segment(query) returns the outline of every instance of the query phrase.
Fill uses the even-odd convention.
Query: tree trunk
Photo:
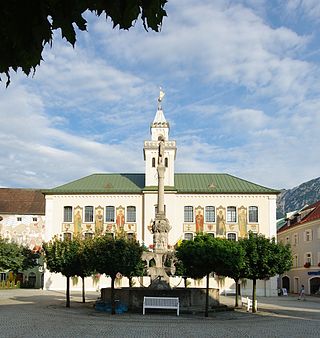
[[[235,303],[235,307],[238,308],[239,306],[238,301],[239,297],[238,286],[239,279],[234,279],[236,288]]]
[[[115,301],[114,297],[115,299],[114,291],[115,277],[111,277],[111,313],[113,316],[116,312],[115,311]]]
[[[67,280],[66,295],[66,307],[69,308],[70,308],[70,277],[68,276],[66,276]]]
[[[187,277],[183,277],[184,281],[184,288],[187,288]]]
[[[206,295],[205,310],[205,317],[208,317],[209,300],[209,274],[207,274],[206,279]]]
[[[128,277],[129,281],[129,287],[133,287],[133,278],[132,277]]]
[[[84,276],[80,277],[82,278],[82,302],[85,303],[85,278]]]
[[[256,279],[253,279],[253,288],[252,303],[252,312],[254,313],[256,312],[256,308],[255,304],[256,302]]]

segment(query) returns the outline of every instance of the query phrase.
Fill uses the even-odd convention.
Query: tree
[[[96,238],[93,245],[94,259],[94,267],[98,273],[109,275],[111,278],[111,313],[115,315],[115,306],[114,291],[115,279],[118,273],[129,278],[132,277],[133,273],[137,271],[142,263],[141,257],[143,249],[136,240],[128,240],[124,238],[111,238],[107,235],[104,236]]]
[[[216,243],[219,245],[219,249],[217,251],[218,255],[217,259],[218,263],[216,267],[215,272],[219,275],[232,278],[235,282],[236,288],[235,303],[235,307],[238,307],[238,297],[239,299],[238,285],[240,278],[244,277],[245,273],[245,253],[244,249],[239,242],[235,241],[231,241],[226,239],[222,239],[218,238]]]
[[[98,16],[104,14],[107,20],[109,17],[113,23],[113,27],[119,26],[119,29],[129,29],[134,23],[140,17],[146,30],[150,28],[155,31],[159,31],[161,27],[163,18],[166,14],[164,7],[168,0],[119,0],[115,1],[103,0],[33,0],[27,1],[12,0],[8,1],[1,1],[0,6],[0,73],[5,73],[7,77],[7,87],[10,82],[10,69],[16,71],[21,67],[22,71],[27,75],[39,65],[42,58],[42,52],[46,44],[52,45],[54,30],[60,29],[62,37],[74,46],[76,42],[76,34],[75,27],[84,32],[87,28],[87,22],[83,16],[84,12],[88,10]]]
[[[0,237],[0,269],[13,271],[15,273],[35,267],[37,264],[37,259],[39,258],[39,254],[34,252],[28,248],[24,246],[18,244],[14,242],[10,242],[7,240]]]
[[[66,289],[66,307],[70,307],[70,277],[75,276],[79,271],[79,264],[80,264],[78,255],[80,251],[80,242],[77,238],[70,240],[68,239],[62,240],[56,237],[48,243],[43,243],[43,248],[45,252],[45,258],[47,266],[50,272],[60,273],[66,277],[67,284]]]
[[[251,233],[250,232],[248,238],[242,239],[239,244],[243,246],[245,253],[245,277],[253,280],[252,302],[253,300],[252,312],[256,312],[256,308],[255,304],[256,298],[256,280],[268,279],[278,274],[282,274],[284,272],[289,270],[292,266],[292,257],[290,247],[289,245],[284,245],[281,243],[276,243],[275,238],[269,239],[263,235],[259,235]]]
[[[215,238],[206,234],[198,234],[194,240],[184,240],[176,249],[176,256],[181,262],[185,270],[186,276],[196,279],[206,277],[206,296],[205,313],[205,317],[208,317],[209,297],[209,274],[215,270],[216,260],[215,261],[216,253]]]
[[[86,239],[82,239],[78,236],[72,239],[77,242],[78,251],[76,256],[74,257],[75,263],[76,261],[74,272],[73,270],[74,275],[80,277],[82,280],[82,302],[85,303],[85,277],[89,277],[95,272],[94,267],[92,263],[93,257],[93,239],[90,238]]]

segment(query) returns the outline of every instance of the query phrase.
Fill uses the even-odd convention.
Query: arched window
[[[165,158],[165,167],[168,167],[168,158]]]
[[[249,223],[257,223],[258,221],[258,207],[256,206],[249,206]]]
[[[206,206],[205,209],[205,222],[210,223],[215,222],[215,207],[213,206]]]
[[[184,222],[192,222],[194,221],[193,206],[184,206]]]
[[[93,206],[85,206],[85,222],[88,223],[93,223]]]
[[[128,206],[127,209],[127,222],[136,222],[136,207],[134,206]]]
[[[152,167],[155,167],[155,158],[153,156],[152,161]]]
[[[115,210],[114,206],[106,206],[106,222],[114,222],[115,220]]]
[[[228,207],[227,208],[227,222],[231,223],[235,223],[237,219],[237,215],[236,208],[235,206],[230,206]]]
[[[72,206],[64,206],[64,222],[72,222]]]

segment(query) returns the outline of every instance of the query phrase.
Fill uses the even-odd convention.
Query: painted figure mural
[[[125,217],[124,212],[124,208],[120,206],[120,207],[116,209],[116,218],[117,232],[120,233],[124,231]]]
[[[242,239],[243,238],[247,236],[247,209],[243,206],[238,209],[238,219],[239,231],[239,235]]]
[[[225,208],[221,207],[219,207],[217,213],[217,227],[216,231],[217,235],[224,236],[226,235],[226,229],[225,212]]]
[[[196,210],[196,215],[195,219],[196,223],[196,231],[197,233],[205,231],[204,230],[204,221],[203,208],[199,207]]]
[[[101,207],[97,207],[99,208],[96,208],[95,223],[95,235],[100,236],[98,235],[102,235],[103,231],[103,209]]]
[[[74,222],[74,234],[77,235],[82,233],[82,223],[81,208],[77,208],[75,209]]]

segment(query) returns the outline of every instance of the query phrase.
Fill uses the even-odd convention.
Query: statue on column
[[[165,144],[163,136],[159,136],[158,141],[159,139],[158,152],[158,165],[163,165],[164,159],[163,161],[164,157],[164,152]]]

